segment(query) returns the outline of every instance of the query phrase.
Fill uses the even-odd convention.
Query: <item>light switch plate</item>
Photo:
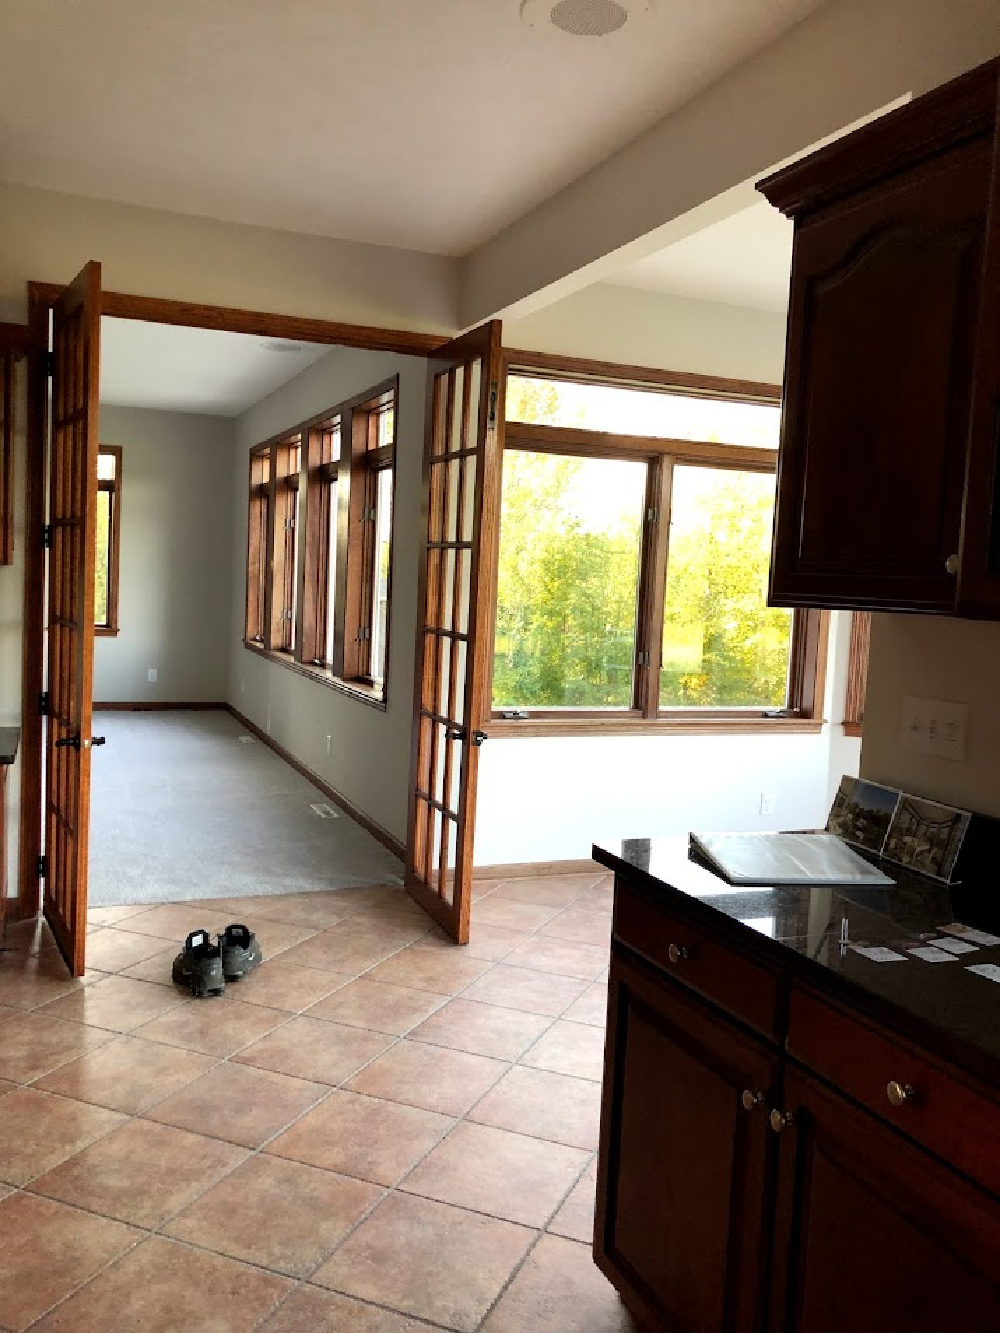
[[[906,696],[903,701],[900,738],[902,746],[912,752],[961,762],[965,760],[969,710],[968,704],[928,699],[915,696]]]

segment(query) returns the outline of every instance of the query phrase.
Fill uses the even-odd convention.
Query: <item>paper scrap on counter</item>
[[[989,980],[1000,984],[1000,965],[986,963],[982,964],[968,965],[966,970],[981,976]]]
[[[958,960],[956,955],[933,945],[927,945],[907,950],[911,956],[919,958],[924,961],[931,963],[954,962]]]
[[[905,955],[897,952],[890,948],[883,946],[867,946],[851,945],[854,951],[874,962],[881,963],[900,961],[906,961]]]
[[[977,952],[980,946],[963,939],[948,937],[925,940],[925,944],[930,945],[957,955],[961,955],[971,952]]]
[[[978,930],[958,922],[939,927],[939,931],[962,939],[972,944],[984,947],[1000,945],[1000,937],[983,931]]]

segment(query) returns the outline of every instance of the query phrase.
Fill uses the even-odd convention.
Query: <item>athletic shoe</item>
[[[224,932],[218,936],[218,943],[221,954],[223,971],[227,981],[237,981],[262,962],[262,951],[255,935],[247,926],[233,923],[229,925]]]
[[[188,935],[183,948],[173,962],[172,974],[175,984],[186,987],[197,997],[204,997],[210,994],[223,994],[225,987],[222,956],[219,947],[213,943],[209,931],[197,930]]]

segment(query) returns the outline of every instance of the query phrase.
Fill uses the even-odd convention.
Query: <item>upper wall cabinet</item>
[[[758,188],[795,223],[783,412],[770,594],[774,604],[940,612],[1000,618],[1000,273],[1000,185],[997,178],[998,60],[913,102],[769,178]]]

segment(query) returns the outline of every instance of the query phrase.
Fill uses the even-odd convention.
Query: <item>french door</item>
[[[429,363],[423,483],[426,540],[421,557],[416,681],[407,846],[406,886],[410,894],[460,943],[468,943],[479,751],[486,734],[479,727],[489,714],[503,427],[500,322],[493,321],[437,350]]]
[[[97,486],[101,265],[91,261],[58,298],[52,309],[52,381],[48,513],[45,537],[48,557],[46,607],[47,645],[44,829],[44,913],[73,975],[84,973],[85,957],[90,800],[92,694],[94,630],[95,529]]]

